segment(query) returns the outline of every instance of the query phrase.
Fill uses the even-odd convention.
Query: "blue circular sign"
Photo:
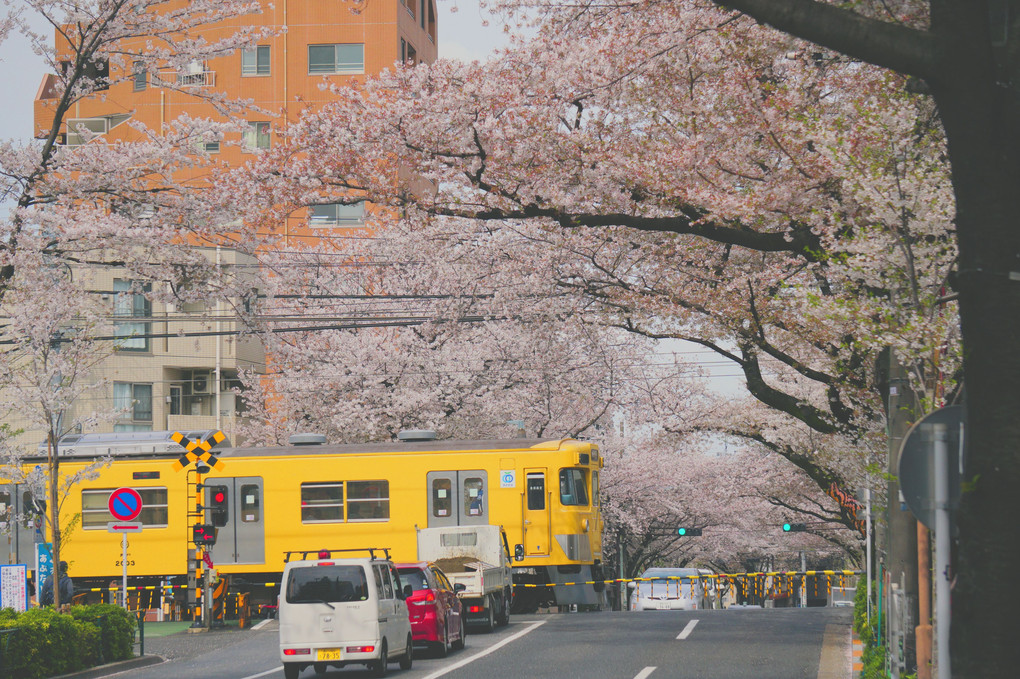
[[[108,503],[108,507],[111,514],[117,519],[123,521],[129,521],[134,519],[140,514],[142,507],[142,500],[140,494],[135,490],[131,488],[119,488],[111,493]]]

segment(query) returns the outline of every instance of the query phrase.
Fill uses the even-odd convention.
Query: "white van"
[[[695,568],[650,568],[643,572],[635,582],[629,582],[627,587],[631,589],[630,609],[635,611],[656,610],[697,610],[706,608],[706,597],[699,571]]]
[[[399,660],[402,670],[412,667],[412,636],[406,600],[411,588],[403,588],[386,548],[323,550],[287,553],[278,607],[280,654],[286,679],[296,679],[302,670],[312,665],[319,674],[329,666],[340,667],[350,664],[365,664],[377,678],[386,675],[387,663]],[[364,556],[353,557],[354,552]]]

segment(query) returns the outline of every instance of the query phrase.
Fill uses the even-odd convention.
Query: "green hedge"
[[[861,679],[885,679],[887,675],[885,669],[886,649],[882,642],[882,630],[874,628],[875,619],[868,625],[867,616],[867,600],[865,583],[859,581],[855,595],[854,618],[853,624],[859,638],[863,644],[862,665]],[[871,590],[876,591],[875,586]]]
[[[32,609],[23,613],[17,613],[11,609],[0,610],[0,629],[17,629],[10,637],[2,659],[4,676],[17,677],[21,679],[42,679],[72,672],[108,662],[132,657],[136,621],[133,615],[118,607],[106,604],[72,607],[69,614],[59,613],[48,607]]]

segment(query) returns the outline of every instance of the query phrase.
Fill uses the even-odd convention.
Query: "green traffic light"
[[[678,533],[681,537],[682,536],[686,535],[687,531],[687,529],[685,528],[680,528],[678,529]]]
[[[790,523],[784,523],[783,526],[783,531],[788,532],[790,531],[792,527]]]

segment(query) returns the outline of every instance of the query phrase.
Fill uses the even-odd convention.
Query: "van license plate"
[[[337,661],[342,660],[341,649],[338,648],[334,649],[317,649],[317,660],[322,661]]]

